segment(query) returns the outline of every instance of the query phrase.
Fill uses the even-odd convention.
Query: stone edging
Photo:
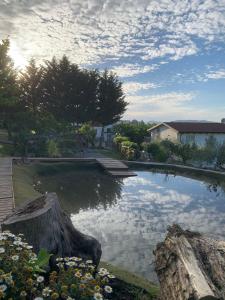
[[[152,168],[165,169],[170,170],[185,171],[192,172],[197,174],[205,175],[213,177],[219,177],[225,179],[225,172],[206,169],[194,167],[182,165],[172,164],[163,163],[151,162],[147,162],[131,161],[127,161],[123,160],[123,162],[129,165],[140,166]]]

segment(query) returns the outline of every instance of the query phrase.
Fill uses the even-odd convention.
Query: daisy
[[[37,282],[40,283],[44,281],[44,277],[42,276],[38,276],[37,278]]]
[[[94,300],[103,300],[103,298],[102,294],[98,293],[95,293],[94,296]]]
[[[106,293],[112,293],[112,288],[109,286],[105,286],[104,289]]]

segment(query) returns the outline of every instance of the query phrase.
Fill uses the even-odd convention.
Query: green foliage
[[[169,157],[169,153],[168,149],[167,149],[160,143],[155,143],[151,142],[153,143],[142,143],[142,148],[152,156],[154,160],[161,162],[165,162],[168,158]]]
[[[138,122],[133,122],[135,121],[128,123],[122,123],[115,126],[114,127],[114,132],[119,135],[128,137],[131,141],[136,143],[140,145],[144,140],[145,137],[149,135],[148,134],[147,130],[153,126],[153,124],[147,123],[142,122],[144,121]]]
[[[203,160],[209,163],[213,162],[215,159],[217,155],[219,145],[218,145],[216,140],[215,137],[211,136],[208,136],[210,137],[206,139],[205,146],[200,149],[199,150],[197,154],[198,158],[200,158],[200,160]]]
[[[125,136],[118,135],[114,137],[114,140],[113,140],[116,145],[116,146],[120,146],[121,143],[127,141],[129,141],[129,138]]]
[[[10,45],[9,39],[5,39],[0,42],[0,116],[1,122],[10,133],[10,126],[12,115],[18,111],[18,88],[16,80],[16,72],[14,68],[12,60],[9,55],[9,51]]]
[[[124,141],[121,143],[121,147],[127,147],[131,149],[138,150],[139,148],[138,144],[130,141]]]
[[[51,157],[58,157],[60,156],[60,152],[58,147],[58,143],[54,140],[52,139],[48,141],[47,144],[47,148],[48,156]]]
[[[9,232],[4,232],[0,234],[0,299],[66,299],[89,300],[98,299],[105,300],[113,291],[109,283],[110,279],[116,278],[103,268],[95,272],[96,269],[91,260],[83,261],[82,258],[75,257],[57,258],[58,271],[53,271],[46,273],[44,277],[42,268],[48,266],[50,255],[43,249],[39,252],[38,256],[32,251],[32,247],[25,242],[22,235],[16,236]]]
[[[14,145],[8,144],[1,144],[0,142],[0,156],[13,156],[15,151],[15,149]]]
[[[88,123],[86,123],[84,124],[80,127],[78,131],[86,140],[87,144],[95,145],[94,144],[94,143],[96,135],[96,130]]]
[[[218,148],[217,157],[217,165],[220,166],[225,163],[225,143],[224,143]]]
[[[188,160],[192,159],[196,150],[195,146],[194,145],[186,144],[179,144],[177,147],[176,153],[175,154],[179,155],[182,159],[184,164],[185,162],[186,164],[187,160]]]

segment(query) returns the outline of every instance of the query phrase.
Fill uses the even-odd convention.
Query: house
[[[174,122],[164,122],[156,125],[148,130],[150,137],[151,141],[168,140],[175,142],[179,142],[183,144],[191,144],[195,143],[196,145],[201,147],[205,145],[206,141],[209,137],[214,137],[216,142],[219,144],[225,143],[225,123],[223,118],[222,123],[206,122],[207,121],[201,122],[184,122],[180,121]]]

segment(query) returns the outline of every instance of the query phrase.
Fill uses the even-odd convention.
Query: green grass
[[[98,149],[98,152],[103,155],[107,157],[109,157],[115,159],[121,160],[122,158],[120,153],[115,150],[103,149]]]
[[[134,287],[134,293],[138,300],[138,293],[139,295],[144,291],[148,292],[143,297],[143,299],[156,299],[159,293],[159,287],[146,279],[140,276],[134,274],[118,267],[112,265],[106,262],[100,262],[100,267],[106,268],[110,273],[114,274],[117,278],[126,283]]]
[[[13,168],[13,178],[14,190],[15,200],[16,206],[17,206],[28,200],[33,200],[41,195],[40,194],[40,193],[35,190],[33,185],[34,179],[36,175],[36,166],[34,165],[28,165],[30,166],[22,165],[14,165]]]
[[[2,129],[0,129],[0,140],[3,141],[8,141],[8,134],[6,130]]]

